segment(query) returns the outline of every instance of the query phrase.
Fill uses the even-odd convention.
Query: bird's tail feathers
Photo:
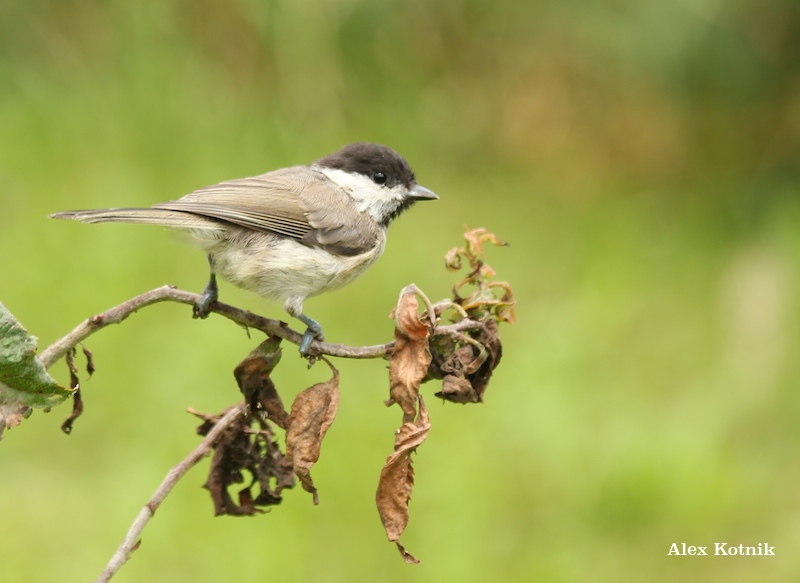
[[[49,218],[77,220],[86,223],[119,222],[128,223],[153,224],[177,228],[220,228],[220,223],[212,219],[186,212],[149,208],[117,208],[113,209],[100,209],[58,212],[51,214]]]

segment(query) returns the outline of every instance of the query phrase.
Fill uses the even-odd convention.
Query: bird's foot
[[[198,319],[196,318],[204,319],[208,317],[210,313],[210,306],[218,300],[219,293],[215,275],[212,274],[207,285],[205,287],[200,300],[193,308],[193,318]]]
[[[324,336],[322,332],[322,328],[320,324],[302,313],[297,317],[308,326],[307,327],[300,344],[300,354],[304,357],[309,357],[309,350],[311,343],[315,340],[324,341]]]

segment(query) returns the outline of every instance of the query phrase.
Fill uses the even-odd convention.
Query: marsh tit
[[[60,212],[50,215],[54,218],[79,220],[87,223],[116,222],[155,224],[175,228],[187,233],[191,241],[207,253],[211,274],[201,300],[194,310],[195,317],[207,318],[210,305],[218,299],[217,275],[239,287],[255,292],[268,299],[281,301],[286,311],[307,326],[300,347],[301,354],[306,355],[313,338],[324,339],[321,325],[303,312],[304,299],[345,286],[365,272],[383,253],[388,225],[417,201],[438,199],[435,193],[417,183],[413,172],[404,158],[386,146],[370,143],[352,143],[310,165],[284,168],[254,177],[231,180],[197,190],[177,200],[156,204],[149,208],[120,208]]]

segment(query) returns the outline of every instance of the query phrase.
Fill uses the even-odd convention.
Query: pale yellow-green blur
[[[377,481],[402,415],[382,404],[388,394],[386,366],[380,362],[343,362],[341,407],[313,473],[321,504],[298,488],[267,516],[215,519],[203,484],[207,461],[191,472],[162,506],[115,582],[529,582],[786,582],[800,580],[800,12],[792,0],[623,0],[577,1],[171,0],[148,1],[9,0],[0,4],[0,299],[45,346],[90,315],[165,283],[200,292],[206,281],[205,258],[165,229],[132,225],[86,225],[46,218],[50,212],[83,208],[150,205],[219,181],[305,163],[358,139],[386,143],[407,157],[421,182],[442,198],[415,208],[393,225],[385,257],[355,285],[305,304],[331,341],[371,345],[391,338],[390,310],[401,288],[413,281],[435,300],[447,296],[457,277],[443,270],[443,254],[461,241],[464,226],[489,228],[511,244],[489,252],[489,262],[516,290],[518,324],[500,329],[506,352],[481,406],[442,405],[425,386],[433,429],[416,458],[416,483],[404,545],[424,563],[407,566],[384,536],[373,502]],[[259,340],[218,317],[195,322],[186,306],[159,305],[89,339],[98,372],[83,384],[86,409],[69,437],[58,430],[70,406],[34,415],[0,442],[0,578],[5,582],[89,581],[96,577],[167,470],[198,443],[186,407],[215,412],[238,399],[232,368]],[[715,542],[775,545],[777,557],[667,557],[672,542],[713,548]],[[308,370],[290,345],[275,379],[284,399],[325,376],[326,366]],[[222,283],[221,300],[284,319],[282,308]],[[51,369],[60,382],[69,382],[65,364]]]

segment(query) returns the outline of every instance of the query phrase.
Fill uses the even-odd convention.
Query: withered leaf
[[[500,321],[504,321],[513,325],[516,321],[515,308],[516,300],[515,302],[513,291],[509,283],[505,282],[493,282],[489,286],[503,290],[503,294],[495,307],[495,317]]]
[[[386,404],[398,403],[402,409],[404,423],[413,421],[417,414],[417,400],[420,384],[427,373],[431,360],[431,354],[428,342],[430,331],[429,325],[421,320],[418,313],[418,305],[415,286],[409,286],[401,293],[397,306],[394,311],[395,323],[395,347],[390,359],[389,375],[390,379],[390,399]]]
[[[453,248],[448,251],[445,255],[445,266],[447,270],[454,271],[458,271],[462,268],[462,264],[461,255],[463,252],[463,250],[459,248]]]
[[[230,470],[230,453],[227,448],[218,446],[214,451],[211,463],[211,468],[208,478],[203,487],[209,490],[214,506],[214,512],[215,516],[226,515],[253,515],[256,511],[252,506],[248,507],[237,505],[226,488],[232,483],[241,482],[241,474],[235,474],[239,479],[231,479],[234,474]]]
[[[249,487],[239,490],[239,507],[243,509],[243,514],[250,515],[257,513],[261,511],[255,507],[254,502],[251,491]]]
[[[263,410],[275,424],[285,430],[288,425],[288,415],[270,375],[281,359],[280,337],[269,337],[246,357],[234,370],[234,375],[246,401],[252,410]]]
[[[443,378],[442,390],[435,395],[451,402],[464,403],[478,403],[483,401],[483,396],[493,372],[499,363],[502,356],[502,345],[499,338],[497,324],[494,320],[488,319],[481,322],[483,327],[477,332],[473,331],[468,334],[483,346],[483,350],[471,344],[464,344],[456,348],[456,344],[449,340],[438,341],[434,343],[433,362],[428,374],[429,378]]]
[[[474,372],[467,371],[467,378],[474,388],[477,398],[477,402],[482,402],[485,391],[494,370],[499,365],[502,355],[502,344],[499,337],[497,323],[493,320],[486,320],[483,327],[478,335],[477,339],[485,348],[488,353],[488,355],[478,369]]]
[[[269,506],[279,504],[282,500],[280,493],[285,489],[292,489],[296,482],[291,462],[279,449],[277,442],[273,441],[261,461],[255,468],[255,478],[261,486],[261,491],[253,503],[258,506]],[[270,484],[274,478],[275,487],[271,489]]]
[[[481,257],[485,254],[483,250],[483,242],[489,242],[497,246],[507,246],[506,242],[502,241],[494,234],[483,228],[478,228],[467,232],[464,236],[467,242],[467,251],[470,256]]]
[[[239,419],[229,427],[215,446],[208,478],[204,486],[210,492],[216,515],[250,515],[263,512],[259,507],[274,505],[281,502],[281,490],[294,486],[294,477],[290,465],[280,450],[267,420],[248,416]],[[206,435],[221,417],[221,415],[206,415],[189,409],[191,413],[202,419],[203,423],[198,429],[199,434]],[[238,492],[239,504],[235,502],[228,490],[229,486],[245,482],[245,470],[252,476],[249,485]],[[258,495],[254,497],[252,490],[256,485],[259,489]],[[253,422],[258,423],[258,427],[253,427]]]
[[[472,385],[466,378],[452,374],[448,374],[442,380],[442,389],[434,395],[440,398],[453,402],[463,403],[480,402],[477,394]]]
[[[306,389],[297,395],[291,409],[286,437],[286,456],[291,462],[295,473],[306,491],[312,494],[314,505],[319,503],[318,493],[309,472],[319,458],[322,440],[335,418],[339,402],[339,372],[324,358],[334,374],[329,381],[318,383]]]
[[[70,388],[74,391],[72,396],[73,400],[73,409],[69,416],[64,421],[61,426],[61,430],[66,434],[70,434],[73,428],[74,421],[83,414],[84,406],[81,393],[77,367],[74,362],[76,354],[76,350],[74,347],[66,353],[65,358],[70,374]]]
[[[419,564],[420,560],[415,557],[405,549],[405,548],[399,541],[395,541],[396,546],[398,549],[403,559],[406,563],[413,564]]]
[[[215,516],[226,514],[235,515],[247,514],[247,510],[239,506],[234,502],[227,489],[231,483],[241,483],[240,465],[233,461],[236,456],[235,450],[237,447],[241,448],[244,429],[247,424],[243,416],[229,427],[215,446],[208,478],[203,487],[209,490],[214,506]],[[190,409],[191,413],[205,420],[197,430],[198,434],[206,435],[223,415],[207,415],[196,412]]]
[[[417,397],[419,402],[419,414],[416,421],[404,423],[396,433],[394,452],[388,459],[382,470],[376,495],[376,502],[380,517],[389,540],[395,542],[405,561],[411,563],[419,563],[418,559],[406,551],[398,541],[408,523],[409,517],[408,507],[414,483],[414,476],[411,455],[426,438],[430,428],[429,416],[421,395]]]
[[[74,421],[83,413],[84,407],[80,388],[76,388],[73,394],[73,409],[69,416],[64,421],[61,426],[61,430],[66,434],[70,434],[73,428]]]
[[[74,362],[74,359],[77,353],[76,348],[72,347],[65,355],[65,361],[68,366],[70,374],[70,388],[74,390],[78,389],[80,385],[79,383],[79,379],[77,375],[78,369]]]
[[[86,368],[87,373],[89,378],[90,378],[96,370],[93,357],[93,353],[81,343],[81,347],[84,355],[87,361]]]

